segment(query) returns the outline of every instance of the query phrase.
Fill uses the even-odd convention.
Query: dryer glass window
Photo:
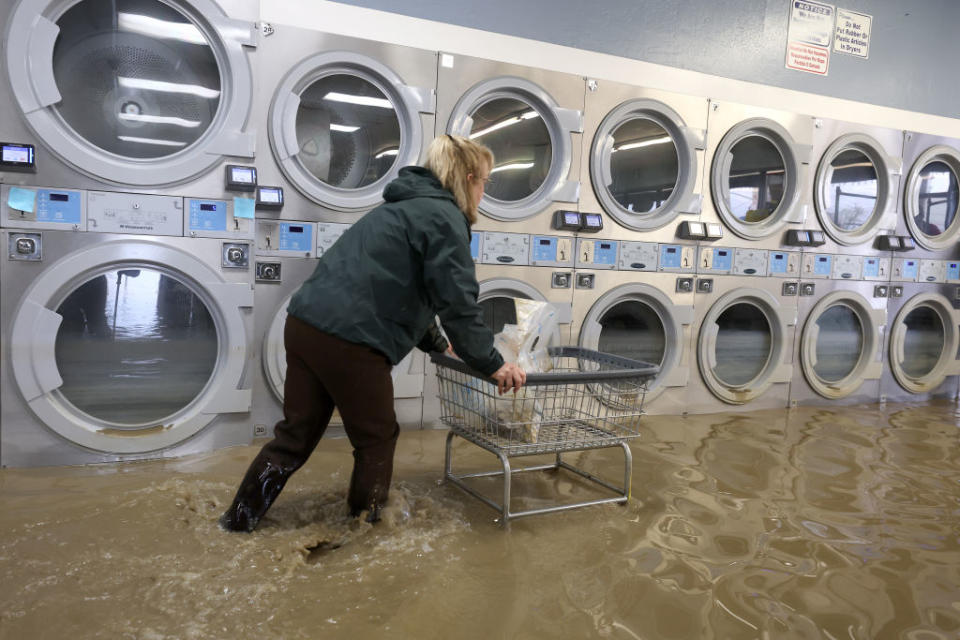
[[[354,75],[335,74],[321,78],[309,86],[301,95],[296,120],[298,147],[297,160],[317,179],[331,186],[347,189],[358,189],[377,181],[389,172],[398,157],[402,140],[399,118],[394,105],[378,87],[364,79]]]
[[[868,156],[861,151],[854,149],[845,149],[834,157],[824,177],[822,187],[822,198],[828,218],[836,227],[844,231],[852,231],[860,229],[869,222],[876,208],[879,190],[879,185],[875,166]]]
[[[483,318],[484,324],[492,330],[494,334],[499,333],[503,328],[504,324],[517,324],[516,307],[513,297],[501,296],[494,296],[483,299],[479,303],[483,312]],[[511,294],[522,299],[527,297],[520,294]]]
[[[841,304],[830,307],[815,320],[818,330],[817,341],[815,346],[816,362],[813,368],[816,375],[820,380],[827,382],[839,382],[852,373],[860,359],[863,347],[863,329],[856,314],[850,307]]]
[[[732,214],[741,221],[749,223],[759,223],[772,216],[778,207],[784,195],[785,185],[785,165],[783,157],[775,145],[766,138],[755,135],[749,135],[735,143],[730,152],[732,156],[729,179],[729,198],[726,204]]]
[[[53,52],[54,77],[62,99],[55,107],[59,115],[73,131],[91,144],[105,151],[125,157],[143,159],[159,158],[177,153],[200,139],[211,125],[219,107],[221,92],[220,69],[210,42],[202,30],[177,10],[158,0],[84,0],[74,5],[56,22],[60,30]]]
[[[676,145],[666,130],[654,121],[644,118],[634,118],[619,125],[612,134],[614,141],[610,158],[610,166],[612,182],[607,188],[619,205],[629,212],[648,213],[657,209],[671,196],[679,178],[679,163]]]
[[[549,131],[539,112],[527,103],[516,98],[496,98],[485,103],[471,114],[473,121],[470,138],[489,147],[494,154],[495,164],[485,191],[486,196],[501,201],[519,201],[531,196],[540,188],[548,176],[552,162],[553,146]]]
[[[640,301],[620,302],[604,314],[600,321],[601,331],[598,342],[599,351],[618,355],[657,365],[662,364],[666,350],[666,334],[662,320],[653,308]]]
[[[928,164],[920,171],[918,199],[914,221],[920,232],[930,236],[938,236],[945,232],[953,222],[958,210],[958,198],[960,198],[957,176],[950,166],[940,161],[935,161]]]
[[[63,318],[56,338],[55,358],[63,383],[59,390],[68,402],[93,418],[123,427],[154,426],[190,404],[206,386],[214,370],[218,355],[218,336],[214,322],[203,300],[182,281],[154,269],[136,267],[105,272],[87,281],[69,294],[55,311]]]
[[[903,359],[900,365],[905,373],[912,377],[922,377],[928,375],[934,370],[943,350],[945,334],[943,325],[939,315],[932,308],[925,306],[919,306],[908,313],[903,322],[906,326],[903,345]]]
[[[737,303],[724,310],[717,319],[718,331],[716,339],[716,364],[712,370],[716,378],[726,385],[735,386],[744,385],[756,379],[766,366],[771,354],[772,335],[770,325],[764,313],[755,305],[744,303]]]

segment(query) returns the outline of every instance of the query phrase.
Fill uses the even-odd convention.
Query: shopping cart
[[[530,373],[521,392],[499,396],[494,382],[473,370],[460,360],[440,353],[430,354],[437,369],[442,420],[450,429],[446,442],[444,478],[501,513],[501,524],[506,525],[514,518],[607,503],[626,503],[630,496],[632,456],[626,440],[638,435],[638,428],[648,381],[659,373],[659,366],[578,347],[553,347],[548,350],[553,367],[548,373]],[[615,496],[511,512],[511,478],[516,473],[564,469],[613,492]],[[625,462],[622,488],[564,462],[563,453],[612,447],[622,447]],[[496,455],[503,470],[455,475],[452,469],[452,443],[454,436],[458,436]],[[503,476],[503,497],[500,505],[482,494],[464,480]],[[509,458],[554,453],[554,463],[512,469]]]

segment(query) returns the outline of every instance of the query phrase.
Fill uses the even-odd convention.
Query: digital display
[[[262,202],[273,203],[280,203],[280,192],[275,189],[261,189],[259,193],[260,193],[260,199]]]
[[[913,261],[908,261],[904,264],[906,264],[906,266],[911,267],[915,265],[916,263]]]
[[[33,147],[13,146],[4,145],[2,148],[2,161],[6,163],[29,164],[33,164]]]
[[[254,171],[252,168],[232,167],[231,177],[233,181],[241,183],[253,184],[255,182]]]
[[[781,253],[775,253],[774,255],[774,259],[777,260],[783,260],[785,256]]]
[[[602,224],[601,220],[601,216],[596,214],[586,214],[586,221],[588,225],[594,227],[601,226]]]
[[[798,231],[797,234],[798,241],[801,242],[806,243],[810,241],[810,236],[809,232],[803,231]]]
[[[548,239],[540,239],[538,243],[542,246],[550,246],[552,242]]]
[[[568,212],[564,214],[564,220],[565,224],[575,225],[579,225],[579,215],[575,212]]]
[[[667,249],[667,253],[670,254],[675,254],[677,251],[678,250],[674,247],[668,247]]]
[[[203,211],[211,211],[213,212],[217,211],[217,207],[215,204],[207,203],[201,203],[200,206],[200,210]]]
[[[726,257],[728,254],[729,253],[725,250],[720,250],[719,252],[718,250],[718,255],[722,257]]]
[[[722,235],[722,231],[720,225],[715,223],[708,224],[708,234],[711,236],[718,237]]]
[[[59,202],[65,202],[69,201],[69,195],[61,193],[49,193],[49,200]]]
[[[612,246],[608,243],[601,243],[600,246],[601,249],[605,250],[609,250],[611,247]]]
[[[291,226],[287,229],[292,233],[303,233],[304,229],[302,226]]]
[[[825,257],[819,257],[818,260],[819,262],[823,263],[827,262],[827,258]]]
[[[897,249],[902,247],[901,241],[900,237],[892,236],[888,238],[889,245],[891,249]]]
[[[691,233],[697,235],[704,235],[704,228],[702,223],[690,223],[689,228]]]

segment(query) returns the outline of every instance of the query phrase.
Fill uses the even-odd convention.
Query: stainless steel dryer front
[[[810,405],[873,403],[880,400],[880,385],[887,320],[887,300],[889,286],[890,258],[885,256],[859,256],[844,254],[808,253],[803,255],[804,267],[799,289],[799,311],[794,354],[794,371],[790,391],[791,406]]]
[[[2,173],[6,184],[102,189],[109,184],[126,189],[146,189],[170,195],[226,199],[232,211],[232,198],[225,198],[224,166],[228,163],[251,164],[255,148],[256,129],[250,117],[255,90],[253,66],[258,8],[257,0],[230,0],[219,4],[211,0],[22,0],[4,3],[0,18],[5,26],[3,79],[0,83],[0,128],[4,141],[36,144],[38,160],[36,173]]]
[[[546,234],[553,233],[551,222],[554,210],[576,209],[580,188],[579,184],[584,94],[584,79],[578,76],[467,57],[441,53],[437,77],[437,131],[465,136],[484,144],[494,152],[495,162],[480,208],[481,216],[474,228],[479,231],[517,232]]]
[[[401,167],[420,163],[434,132],[436,52],[318,32],[282,24],[265,24],[260,50],[261,88],[263,98],[256,104],[255,117],[267,133],[257,142],[261,184],[284,186],[285,203],[281,211],[262,211],[262,217],[313,221],[351,223],[381,202],[383,189],[395,177]]]
[[[234,226],[222,201],[51,188],[36,190],[35,197],[46,218],[64,222],[22,221],[22,212],[2,204],[2,237],[7,253],[0,265],[0,328],[5,346],[0,373],[2,420],[0,427],[0,458],[5,466],[71,464],[174,456],[249,442],[252,438],[248,360],[251,344],[253,293],[250,265],[251,241],[230,231]],[[184,227],[197,229],[198,237],[183,237]],[[84,232],[92,223],[110,233]],[[227,231],[210,229],[221,218]],[[5,226],[13,218],[17,227]]]

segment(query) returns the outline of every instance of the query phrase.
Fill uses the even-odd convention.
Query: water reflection
[[[822,196],[828,219],[841,230],[850,231],[859,229],[868,223],[876,208],[879,187],[876,169],[868,156],[858,149],[845,149],[833,158],[824,176]]]
[[[216,327],[204,302],[184,283],[168,275],[149,268],[130,268],[106,272],[87,281],[68,295],[56,310],[64,318],[56,337],[55,358],[63,383],[59,390],[74,407],[98,419],[122,425],[151,425],[189,405],[211,377],[217,359],[218,343]]]

